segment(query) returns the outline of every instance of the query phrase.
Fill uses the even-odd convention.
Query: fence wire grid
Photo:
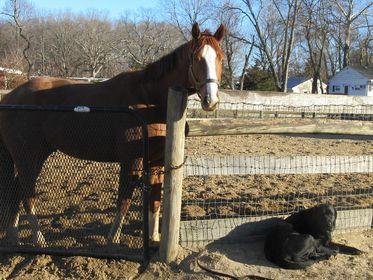
[[[338,212],[336,232],[346,232],[372,228],[373,214],[373,156],[368,150],[368,154],[352,156],[330,156],[296,155],[277,156],[272,154],[255,156],[246,154],[230,155],[198,156],[198,152],[187,158],[184,168],[183,199],[182,199],[181,245],[189,246],[202,245],[212,242],[238,242],[247,240],[248,235],[262,235],[271,224],[266,222],[275,217],[284,217],[302,209],[325,203],[334,205]],[[302,118],[320,118],[373,121],[373,105],[359,106],[309,106],[299,107],[222,102],[216,112],[205,112],[198,109],[199,103],[189,102],[188,118],[271,118],[277,117]],[[232,135],[232,146],[234,141]]]
[[[292,106],[277,104],[272,105],[266,104],[258,104],[242,102],[219,102],[219,108],[213,112],[202,111],[199,100],[192,99],[188,101],[188,108],[187,117],[190,118],[274,118],[302,118],[325,119],[353,120],[368,121],[373,121],[373,105],[324,105]]]
[[[1,190],[0,199],[3,209],[0,213],[2,224],[0,230],[0,252],[18,252],[124,258],[140,261],[148,257],[148,234],[147,230],[148,192],[144,186],[148,184],[148,177],[147,156],[147,138],[143,120],[135,112],[125,109],[90,108],[83,113],[75,107],[53,107],[11,106],[1,105],[0,110],[1,133],[2,137],[1,150],[8,149],[14,162],[16,170],[15,181],[11,181],[11,174],[1,174],[0,179]],[[132,203],[125,217],[118,244],[110,244],[107,239],[114,221],[122,194],[132,196]],[[36,196],[34,209],[43,239],[41,244],[36,244],[33,231],[35,221],[27,210],[26,198]],[[19,221],[14,223],[14,214],[18,205],[20,206]],[[135,187],[132,195],[125,191],[132,183]],[[42,168],[38,172],[37,165],[42,162]],[[17,189],[17,200],[14,196],[13,189]],[[36,182],[31,178],[36,171]],[[2,165],[8,160],[2,156]],[[134,162],[128,172],[130,161]]]
[[[247,175],[224,175],[190,176],[184,179],[181,231],[181,244],[189,246],[206,244],[213,241],[230,242],[245,241],[249,235],[263,235],[265,231],[261,228],[256,232],[245,231],[244,236],[229,236],[240,225],[266,220],[275,217],[285,217],[302,209],[309,208],[321,204],[333,204],[338,211],[337,232],[346,232],[371,228],[373,217],[373,198],[372,177],[371,173],[362,173],[360,174],[269,174]]]

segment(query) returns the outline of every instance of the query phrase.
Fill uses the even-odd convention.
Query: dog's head
[[[320,240],[324,245],[328,244],[331,240],[331,235],[335,227],[336,223],[337,213],[335,209],[332,205],[326,205],[322,204],[305,210],[302,210],[290,216],[285,220],[290,223],[291,223],[298,232],[306,234],[310,234],[316,239]]]
[[[331,205],[320,205],[313,208],[314,212],[311,219],[314,229],[314,238],[321,239],[324,244],[328,244],[331,240],[331,236],[336,226],[337,210]]]
[[[332,231],[335,229],[336,224],[337,212],[335,208],[331,205],[321,205],[316,207],[317,210],[318,208],[318,218],[316,219],[319,223],[318,224],[321,230],[325,230]]]

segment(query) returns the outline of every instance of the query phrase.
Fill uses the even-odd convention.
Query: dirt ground
[[[373,174],[312,174],[310,175],[261,175],[229,176],[189,177],[184,179],[183,196],[182,219],[188,220],[194,217],[205,218],[213,218],[236,217],[243,215],[248,216],[262,214],[287,212],[302,207],[311,207],[321,203],[331,203],[342,208],[346,208],[359,206],[364,208],[373,206]]]
[[[309,207],[321,202],[330,202],[347,207],[353,205],[369,206],[373,205],[373,174],[306,174],[304,175],[277,175],[211,176],[206,177],[202,176],[188,177],[184,179],[183,194],[183,205],[182,215],[185,220],[191,217],[222,217],[273,211],[279,211],[300,206]],[[274,155],[278,156],[299,155],[373,155],[373,137],[367,136],[313,135],[239,135],[235,136],[189,137],[186,141],[186,154],[191,157],[215,155]],[[350,198],[332,197],[336,194],[351,194]],[[308,198],[324,195],[323,201]]]
[[[366,252],[363,256],[353,257],[341,255],[301,271],[287,271],[274,267],[264,259],[262,252],[263,243],[258,241],[247,244],[222,245],[212,244],[205,249],[182,248],[176,263],[170,266],[158,263],[156,257],[142,274],[141,264],[122,260],[102,260],[84,257],[72,257],[5,255],[0,255],[0,279],[216,279],[216,277],[200,269],[196,263],[197,256],[202,263],[214,269],[239,276],[253,274],[275,279],[301,278],[306,279],[373,279],[373,230],[364,232],[352,233],[336,236],[336,240],[355,246]],[[68,237],[73,247],[88,244],[104,245],[105,237],[110,225],[108,220],[113,218],[113,209],[116,197],[112,195],[113,190],[108,186],[118,182],[118,168],[107,165],[100,169],[97,184],[102,185],[100,191],[93,191],[89,183],[92,178],[90,171],[98,169],[93,163],[83,162],[74,166],[75,172],[68,174],[62,171],[62,164],[57,170],[51,170],[53,181],[46,175],[40,183],[51,186],[61,185],[60,190],[52,196],[47,193],[40,192],[40,209],[45,211],[43,218],[42,227],[51,227],[57,233],[70,227],[76,227],[82,235],[80,239]],[[373,181],[371,174],[359,174],[339,175],[317,174],[319,175],[231,176],[202,178],[192,177],[185,180],[184,195],[187,200],[197,199],[203,200],[226,198],[234,199],[244,196],[255,198],[260,202],[256,205],[249,205],[246,211],[254,211],[258,209],[269,209],[274,206],[266,202],[265,197],[276,195],[291,194],[306,190],[311,194],[327,193],[331,191],[372,191]],[[192,138],[187,138],[186,151],[187,155],[236,154],[266,155],[270,154],[283,155],[373,155],[373,137],[363,137],[315,136],[311,138],[300,135],[247,135]],[[210,210],[204,209],[187,213],[188,209],[182,209],[191,217],[208,215]],[[234,209],[225,209],[221,208],[217,214],[227,215],[240,214]],[[99,227],[96,236],[84,236],[83,229],[88,230]],[[90,220],[98,217],[103,221],[98,227]],[[54,238],[55,246],[64,245],[59,238]],[[372,205],[372,201],[358,200],[365,206]],[[67,208],[63,206],[72,203],[77,206]],[[353,204],[358,202],[348,201]]]
[[[373,136],[359,136],[325,135],[274,135],[252,134],[250,135],[220,136],[196,137],[190,137],[186,139],[185,150],[186,155],[191,156],[214,155],[235,155],[239,154],[256,155],[275,155],[279,156],[296,155],[373,155]]]
[[[137,263],[121,260],[101,260],[92,258],[74,257],[34,256],[16,255],[10,256],[0,255],[0,279],[52,279],[139,279],[143,280],[158,279],[221,279],[201,269],[197,264],[197,258],[202,265],[215,270],[224,272],[238,277],[246,275],[255,275],[275,279],[373,279],[373,230],[334,236],[335,241],[357,247],[366,253],[360,256],[337,255],[329,260],[318,263],[304,270],[286,270],[278,268],[267,261],[263,254],[263,240],[253,240],[248,243],[240,244],[211,244],[204,248],[181,248],[176,262],[170,266],[158,262],[156,256],[145,270]]]

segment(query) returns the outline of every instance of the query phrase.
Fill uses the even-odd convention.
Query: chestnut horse
[[[192,26],[192,39],[164,57],[139,71],[122,73],[107,81],[94,84],[81,84],[68,80],[42,77],[32,80],[10,92],[1,102],[1,104],[33,105],[53,105],[122,107],[137,110],[147,122],[149,147],[150,181],[151,187],[149,221],[150,236],[153,241],[159,241],[159,216],[163,175],[164,164],[165,134],[168,88],[174,86],[189,88],[191,93],[197,93],[201,99],[201,105],[204,110],[210,111],[215,109],[219,101],[218,88],[221,77],[223,53],[219,45],[225,33],[225,28],[222,24],[213,35],[208,30],[201,32],[197,23]],[[1,221],[1,227],[6,230],[7,237],[18,243],[19,204],[23,203],[32,231],[32,238],[35,246],[45,246],[46,242],[41,232],[35,211],[36,198],[35,183],[44,163],[48,156],[57,150],[81,159],[121,163],[121,182],[127,182],[126,187],[120,186],[117,202],[117,213],[108,235],[108,244],[118,244],[124,218],[131,202],[134,184],[128,183],[135,179],[139,172],[134,169],[136,158],[127,156],[133,147],[125,143],[121,145],[102,140],[87,147],[86,141],[71,138],[67,130],[84,130],[84,123],[80,123],[69,114],[54,114],[50,112],[37,112],[37,114],[27,114],[15,111],[0,111],[0,206],[1,216],[5,213],[8,218]],[[99,141],[100,132],[98,128],[91,142]],[[112,128],[114,138],[120,129],[114,124]]]

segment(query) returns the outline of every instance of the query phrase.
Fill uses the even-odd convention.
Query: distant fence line
[[[188,123],[189,127],[188,134],[189,137],[198,136],[234,135],[249,134],[331,134],[360,135],[373,136],[373,122],[367,121],[334,120],[318,119],[299,119],[295,121],[287,119],[278,119],[274,120],[242,118],[189,118]]]
[[[195,117],[196,118],[225,118],[266,117],[296,117],[327,118],[350,119],[369,120],[373,120],[373,104],[362,104],[358,105],[344,104],[314,105],[300,106],[277,104],[260,104],[241,102],[220,102],[218,110],[211,112],[206,112],[201,109],[200,101],[192,99],[188,104],[188,117],[191,118]]]
[[[230,155],[228,156],[211,156],[195,158],[187,158],[184,168],[184,177],[191,176],[227,175],[273,174],[309,174],[326,173],[331,174],[354,173],[368,173],[373,172],[373,155],[351,156],[276,156],[272,155],[258,156],[236,155]]]

